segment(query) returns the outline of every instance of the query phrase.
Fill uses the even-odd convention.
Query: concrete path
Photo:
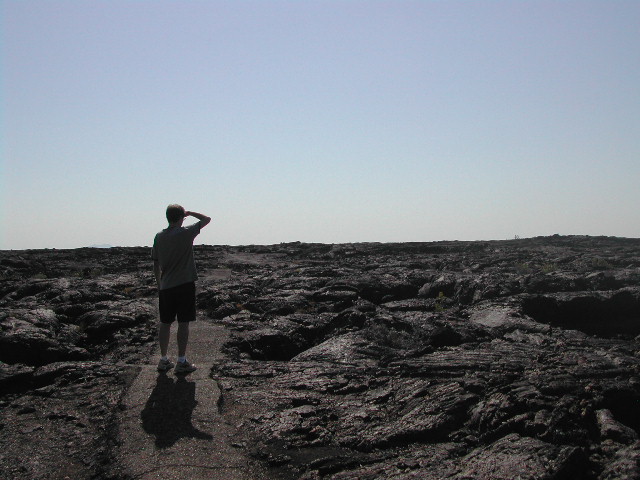
[[[223,327],[212,324],[203,316],[190,326],[190,338],[187,358],[198,366],[198,370],[188,375],[176,376],[172,370],[162,375],[156,370],[159,354],[157,348],[131,386],[123,401],[124,409],[120,417],[119,432],[121,444],[119,457],[123,467],[136,479],[245,480],[263,480],[268,478],[257,464],[249,460],[238,440],[236,427],[219,414],[218,407],[220,392],[215,381],[208,376],[214,360],[221,358],[220,348],[227,334]],[[175,362],[175,331],[177,327],[174,323],[169,350],[171,358]]]

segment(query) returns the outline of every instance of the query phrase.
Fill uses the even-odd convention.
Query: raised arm
[[[202,228],[206,226],[211,220],[211,218],[205,215],[195,212],[189,211],[185,211],[185,217],[190,216],[194,217],[200,221],[201,227]]]

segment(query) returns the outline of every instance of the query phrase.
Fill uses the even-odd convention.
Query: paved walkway
[[[204,317],[191,325],[189,346],[187,354],[190,361],[198,366],[198,370],[186,376],[176,376],[172,370],[165,374],[160,374],[156,369],[159,354],[157,348],[130,388],[123,401],[125,407],[120,417],[119,431],[121,444],[119,457],[122,464],[136,479],[245,480],[263,480],[267,478],[260,468],[245,455],[245,450],[239,446],[236,428],[219,414],[218,407],[220,392],[215,381],[208,376],[214,360],[221,358],[220,347],[227,334],[223,327],[212,324]],[[176,348],[174,324],[169,351],[174,361]]]

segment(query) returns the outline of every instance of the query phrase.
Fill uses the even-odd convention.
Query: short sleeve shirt
[[[160,285],[160,290],[171,288],[197,280],[197,273],[193,253],[193,242],[195,238],[200,232],[201,226],[200,221],[187,227],[169,227],[156,234],[151,255],[152,259],[159,262],[161,274]]]

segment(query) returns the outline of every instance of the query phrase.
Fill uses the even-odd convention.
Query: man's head
[[[185,211],[183,207],[177,204],[172,204],[167,207],[166,212],[166,218],[170,224],[174,224],[180,222],[185,216]]]

